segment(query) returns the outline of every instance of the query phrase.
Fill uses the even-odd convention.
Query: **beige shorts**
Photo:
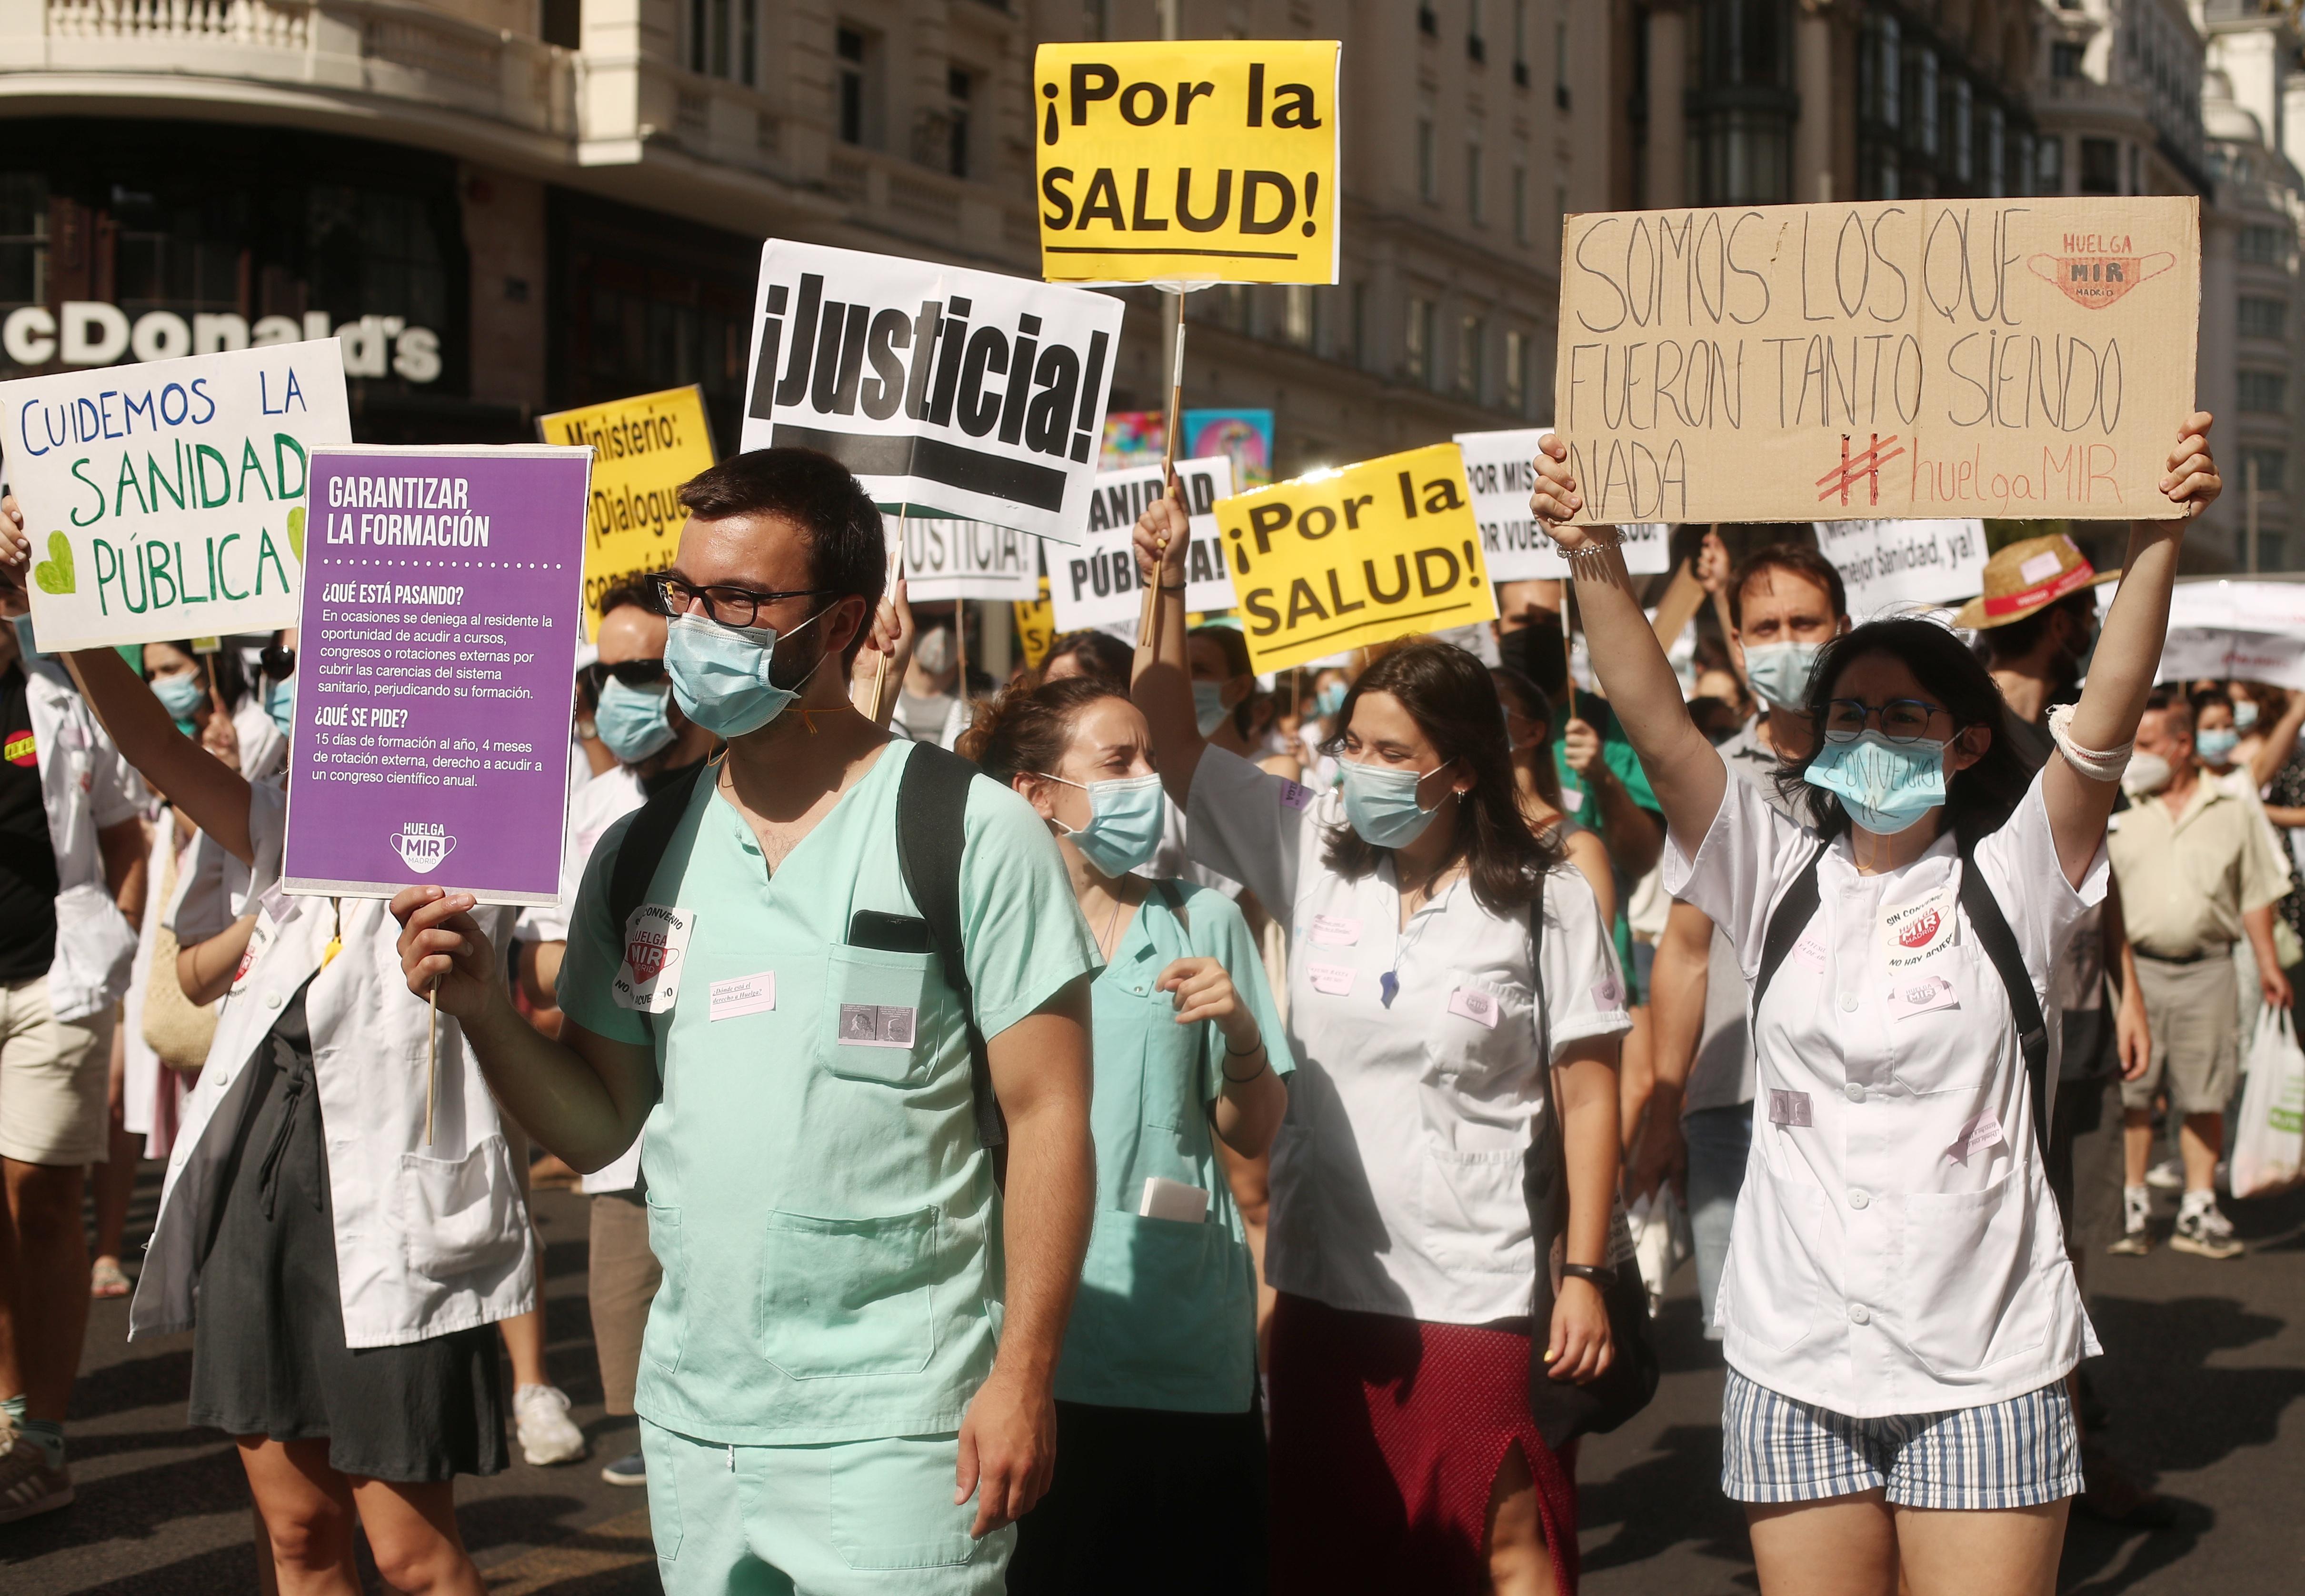
[[[54,1019],[46,975],[0,987],[0,1157],[42,1166],[75,1166],[106,1161],[107,1155],[107,1096],[110,1044],[116,1014],[112,1008],[69,1023]]]
[[[2185,965],[2160,962],[2138,955],[2139,982],[2151,1033],[2148,1064],[2143,1077],[2122,1082],[2123,1106],[2130,1109],[2148,1109],[2165,1084],[2171,1109],[2180,1115],[2222,1113],[2227,1108],[2238,1080],[2239,1026],[2234,961],[2222,953]]]

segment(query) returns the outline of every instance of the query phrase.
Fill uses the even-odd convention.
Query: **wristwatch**
[[[1586,1280],[1603,1291],[1616,1284],[1617,1271],[1613,1267],[1570,1263],[1561,1265],[1563,1276]]]

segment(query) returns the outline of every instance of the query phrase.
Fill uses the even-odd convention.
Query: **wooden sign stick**
[[[882,707],[889,655],[877,651],[871,702],[870,717],[875,725],[879,724]],[[891,587],[901,570],[904,546],[908,531],[908,505],[900,509],[900,537],[897,549],[889,565]]]
[[[1181,506],[1185,505],[1175,467],[1176,444],[1181,423],[1181,391],[1184,371],[1186,330],[1184,316],[1185,295],[1181,288],[1174,296],[1172,381],[1165,418],[1162,466],[1167,496]],[[1153,580],[1147,587],[1139,624],[1139,647],[1157,658],[1161,621],[1161,568],[1157,564]],[[1163,559],[1168,541],[1163,538],[1158,547]]]
[[[435,977],[429,989],[428,1007],[428,1058],[424,1144],[429,1147],[433,1144],[435,1113],[437,1099],[437,1047],[438,978]]]

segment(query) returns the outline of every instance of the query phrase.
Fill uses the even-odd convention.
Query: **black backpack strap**
[[[1821,904],[1817,874],[1826,845],[1820,845],[1811,854],[1803,870],[1772,910],[1765,929],[1760,964],[1753,984],[1749,1012],[1756,1018],[1760,1004],[1774,975]]]
[[[609,875],[608,901],[612,930],[620,938],[632,914],[645,900],[649,887],[690,803],[699,778],[718,761],[702,760],[647,800],[628,826]],[[644,1010],[638,1013],[642,1024],[653,1037],[655,1015]]]
[[[914,743],[902,775],[897,802],[897,852],[903,882],[926,923],[948,984],[958,999],[968,1040],[974,1116],[982,1143],[999,1159],[1007,1141],[1005,1124],[991,1082],[986,1042],[979,1028],[965,961],[960,887],[968,785],[982,774],[973,762],[931,743]]]
[[[2004,986],[2029,1080],[2036,1137],[2046,1157],[2049,1148],[2048,1036],[2046,1017],[2013,933],[1975,862],[1973,849],[1962,849],[1959,903]]]

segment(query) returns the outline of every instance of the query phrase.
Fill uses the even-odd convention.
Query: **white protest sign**
[[[1988,553],[1983,522],[1973,520],[1852,520],[1814,523],[1819,548],[1841,573],[1849,614],[1861,619],[1892,608],[1936,604],[1969,598],[1981,591]]]
[[[2169,627],[2156,679],[2164,681],[2205,678],[2262,682],[2295,690],[2305,690],[2305,584],[2216,581],[2180,582],[2173,593]]]
[[[1162,469],[1156,463],[1098,473],[1084,537],[1076,548],[1047,550],[1051,598],[1059,634],[1089,627],[1126,624],[1132,638],[1142,605],[1142,587],[1132,547],[1135,519],[1164,491]],[[1216,456],[1176,463],[1187,509],[1190,535],[1185,605],[1188,613],[1231,607],[1236,603],[1212,506],[1233,492],[1230,458]]]
[[[899,528],[903,527],[904,565],[909,599],[914,603],[965,598],[1029,602],[1038,597],[1039,554],[1037,540],[1019,531],[985,522],[914,514],[907,520],[884,514],[884,531],[892,556],[898,546]]]
[[[763,247],[748,390],[739,448],[796,446],[820,450],[846,464],[878,503],[989,522],[1060,542],[1074,541],[1084,525],[1125,308],[1109,294],[917,260],[772,240]]]
[[[1567,564],[1529,511],[1537,443],[1551,429],[1521,429],[1455,435],[1464,456],[1476,519],[1480,528],[1487,572],[1493,582],[1567,577]],[[1670,528],[1663,523],[1630,523],[1620,528],[1628,571],[1635,574],[1661,573],[1669,568]]]
[[[275,629],[297,624],[310,451],[351,441],[339,343],[328,339],[24,378],[0,385],[0,446],[35,553],[30,602],[41,652]]]

